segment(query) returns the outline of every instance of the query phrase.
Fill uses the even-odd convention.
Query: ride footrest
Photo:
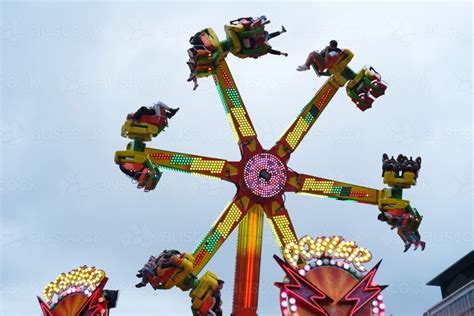
[[[147,192],[155,189],[162,175],[162,173],[157,166],[153,164],[146,154],[140,151],[132,150],[127,150],[125,151],[117,151],[115,155],[115,162],[120,165],[121,170],[127,175],[137,182],[137,188],[142,189]]]
[[[315,62],[311,66],[312,68],[318,76],[331,76],[332,80],[332,83],[337,85],[337,87],[343,87],[348,81],[355,77],[354,73],[348,66],[354,55],[349,49],[344,49],[341,53],[333,55],[329,55],[324,58],[316,58]]]
[[[327,57],[326,66],[327,70],[333,75],[342,75],[346,77],[347,73],[352,74],[353,72],[348,67],[348,65],[352,59],[354,55],[352,51],[348,49],[344,49],[341,54],[338,55],[334,57]],[[348,79],[352,79],[350,78],[345,78]]]
[[[188,49],[189,60],[187,63],[192,73],[195,73],[198,78],[206,77],[211,75],[215,72],[216,64],[216,57],[212,51],[204,47],[202,48],[197,48],[193,47],[193,48]]]
[[[215,303],[214,294],[219,291],[218,277],[214,273],[207,271],[199,280],[198,284],[189,294],[192,300],[192,309],[194,314],[203,315],[208,315],[208,313],[213,307]]]
[[[192,270],[194,258],[190,253],[184,253],[180,254],[179,252],[174,250],[170,251],[163,251],[157,258],[154,258],[156,262],[154,268],[157,274],[148,280],[148,281],[154,289],[169,289],[175,286],[184,291],[193,288],[197,280],[195,276],[192,274]]]
[[[160,120],[158,116],[143,116],[140,121],[135,121],[132,119],[127,119],[122,127],[121,133],[122,137],[133,139],[139,139],[145,141],[151,141],[153,137],[156,137],[167,125],[167,120],[165,119]]]
[[[116,164],[123,164],[128,163],[139,164],[143,166],[146,162],[148,158],[146,154],[144,152],[133,150],[126,150],[122,151],[116,151],[114,161],[115,159]]]
[[[156,166],[153,165],[151,166],[142,170],[140,175],[137,180],[138,182],[137,186],[138,190],[143,188],[145,192],[148,192],[155,189],[160,179],[161,179],[162,173]]]
[[[184,290],[188,290],[194,286],[194,282],[196,278],[192,273],[194,258],[190,253],[182,253],[180,259],[179,264],[179,268],[170,280],[173,285],[179,288],[184,291]]]
[[[231,51],[234,55],[240,58],[257,58],[261,56],[266,54],[268,47],[265,42],[265,33],[263,25],[249,26],[245,26],[240,24],[236,21],[237,24],[226,25],[225,29],[228,39],[232,41],[233,45]]]
[[[379,203],[379,208],[382,212],[391,214],[398,217],[406,217],[405,214],[409,217],[414,219],[414,223],[410,223],[410,227],[414,229],[418,229],[422,217],[419,213],[416,208],[411,208],[409,200],[403,200],[401,194],[401,189],[384,189],[380,198]]]
[[[190,79],[197,77],[198,78],[206,77],[212,75],[215,71],[219,61],[225,57],[226,53],[224,52],[215,32],[210,27],[197,33],[191,38],[190,42],[193,46],[188,51],[189,59],[187,63],[191,73]]]
[[[402,199],[402,188],[393,188],[391,189],[383,189],[379,198],[379,208],[381,212],[378,217],[380,221],[385,222],[393,229],[397,229],[397,233],[405,243],[405,251],[407,251],[411,244],[415,244],[415,249],[421,246],[423,251],[425,244],[421,239],[418,229],[422,221],[422,217],[416,209],[411,207],[409,201]]]
[[[347,84],[346,89],[347,94],[360,110],[364,111],[372,107],[373,102],[379,97],[383,95],[387,89],[387,85],[382,80],[380,74],[371,67],[368,69],[364,67],[351,81]]]

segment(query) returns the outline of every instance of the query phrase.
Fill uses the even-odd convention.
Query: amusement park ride
[[[288,192],[298,193],[375,205],[379,209],[378,219],[385,222],[398,233],[405,245],[405,252],[411,246],[425,248],[417,230],[423,217],[402,196],[403,190],[415,185],[421,164],[421,158],[414,159],[399,155],[397,159],[383,155],[383,179],[388,188],[379,190],[296,172],[288,167],[289,159],[339,89],[345,86],[347,94],[362,112],[371,107],[375,99],[384,94],[387,87],[373,68],[364,68],[356,73],[348,66],[354,55],[348,48],[334,54],[326,54],[324,58],[311,66],[319,76],[326,76],[327,80],[300,112],[296,119],[270,149],[263,149],[225,59],[230,53],[240,58],[259,58],[274,51],[268,42],[269,36],[264,26],[270,22],[264,17],[253,18],[249,17],[236,20],[225,26],[226,39],[220,41],[211,27],[200,31],[191,38],[188,65],[191,71],[188,81],[194,81],[197,88],[197,78],[212,77],[239,147],[242,159],[234,161],[150,148],[144,144],[161,133],[169,124],[163,112],[140,116],[139,120],[129,115],[122,128],[122,136],[132,140],[123,151],[116,151],[115,161],[124,173],[136,180],[139,188],[148,191],[155,189],[162,175],[161,168],[223,180],[236,184],[237,193],[192,253],[168,250],[155,257],[151,257],[137,275],[142,280],[137,287],[149,284],[156,290],[177,287],[190,293],[193,315],[222,315],[220,293],[223,283],[215,274],[209,271],[199,277],[200,273],[230,235],[238,226],[238,234],[232,316],[257,315],[263,224],[265,216],[284,258],[274,257],[286,274],[284,282],[274,284],[280,288],[280,307],[283,315],[384,315],[385,308],[381,292],[385,286],[377,286],[372,280],[379,264],[368,272],[363,265],[373,258],[369,250],[339,236],[312,238],[308,236],[298,239],[284,202],[284,195]]]

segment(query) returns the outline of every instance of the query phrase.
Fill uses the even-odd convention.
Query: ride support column
[[[239,226],[237,247],[236,260],[236,267],[234,279],[233,307],[232,312],[232,316],[257,316],[260,268],[261,262],[262,237],[264,214],[262,207],[257,204],[250,210]]]

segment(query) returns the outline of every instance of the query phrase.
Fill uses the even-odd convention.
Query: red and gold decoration
[[[365,248],[361,256],[351,256],[350,252],[360,253],[360,249],[352,242],[347,242],[341,237],[318,237],[313,244],[305,237],[300,240],[300,249],[305,248],[301,252],[285,262],[277,256],[273,256],[286,275],[283,282],[274,283],[280,290],[280,308],[283,316],[385,316],[385,306],[381,292],[386,286],[377,285],[373,279],[379,267],[380,261],[369,272],[361,265],[355,265],[355,258],[361,258],[365,264],[371,259],[370,251]],[[295,264],[296,259],[299,263]]]
[[[107,279],[105,271],[97,269],[94,267],[82,266],[67,273],[62,273],[53,281],[46,285],[43,292],[44,301],[38,297],[39,303],[44,316],[94,316],[101,315],[108,316],[110,309],[116,306],[118,295],[118,291],[104,290]]]

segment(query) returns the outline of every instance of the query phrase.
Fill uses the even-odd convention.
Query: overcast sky
[[[424,284],[473,248],[472,184],[472,4],[414,3],[387,4],[365,3],[261,3],[197,4],[148,2],[139,4],[89,1],[82,3],[2,3],[1,236],[1,315],[38,315],[40,311],[34,296],[42,293],[43,286],[61,273],[86,263],[106,270],[110,279],[108,288],[121,290],[119,304],[113,315],[189,315],[189,297],[177,289],[154,292],[151,288],[135,289],[135,272],[149,256],[171,248],[191,252],[235,192],[235,188],[228,183],[165,171],[157,190],[147,194],[134,188],[113,162],[114,151],[123,149],[128,141],[120,137],[120,128],[127,113],[160,100],[182,110],[171,120],[169,129],[152,142],[152,147],[237,160],[239,153],[210,77],[202,80],[196,92],[186,80],[188,73],[186,63],[189,37],[201,28],[212,27],[222,39],[224,23],[239,17],[265,14],[272,22],[267,29],[273,31],[284,25],[289,32],[273,40],[273,48],[288,52],[290,57],[266,56],[257,60],[242,60],[230,55],[227,59],[264,147],[271,146],[324,81],[310,72],[301,73],[294,71],[312,49],[321,49],[333,38],[356,54],[350,66],[356,71],[365,65],[374,66],[389,84],[387,92],[366,112],[359,111],[341,89],[291,159],[290,166],[296,171],[382,189],[381,153],[423,156],[423,162],[418,184],[405,195],[424,216],[420,231],[428,246],[424,252],[403,252],[403,244],[394,231],[376,219],[378,210],[373,206],[287,194],[287,206],[299,236],[340,234],[370,249],[375,257],[370,266],[383,259],[376,281],[390,286],[384,291],[388,311],[394,315],[419,315],[440,300],[440,290]],[[278,315],[278,293],[273,284],[284,276],[271,257],[279,251],[267,226],[264,235],[259,315]],[[226,281],[223,294],[225,314],[230,314],[235,248],[235,235],[227,241],[207,268]]]

